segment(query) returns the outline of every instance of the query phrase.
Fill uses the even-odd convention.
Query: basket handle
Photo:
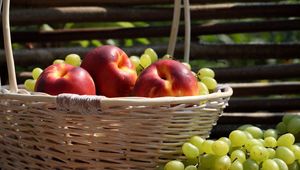
[[[174,3],[174,8],[172,25],[171,30],[168,47],[167,51],[167,55],[168,54],[172,56],[174,55],[175,48],[177,39],[178,31],[180,23],[181,5],[182,4],[181,2],[182,0],[175,0]],[[190,8],[190,5],[189,0],[183,0],[184,1],[183,6],[184,4],[184,16],[185,30],[184,53],[184,62],[189,63],[190,52],[191,30]]]
[[[8,71],[9,83],[9,89],[12,93],[16,93],[18,90],[16,77],[14,61],[12,49],[11,40],[10,29],[9,18],[9,14],[10,0],[3,0],[2,23],[3,21],[3,30],[4,44],[6,59]]]

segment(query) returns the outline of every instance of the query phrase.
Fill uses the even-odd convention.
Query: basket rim
[[[30,93],[23,89],[19,90],[17,94],[9,91],[5,85],[0,88],[0,99],[19,100],[29,102],[44,102],[57,103],[57,99],[61,97],[67,95],[71,95],[74,99],[82,97],[89,98],[93,98],[97,97],[101,101],[101,105],[105,104],[110,105],[116,105],[120,106],[121,105],[125,106],[132,105],[158,105],[169,104],[192,103],[197,103],[203,100],[208,100],[220,98],[229,98],[233,94],[233,90],[229,85],[225,84],[220,84],[215,92],[206,95],[190,96],[183,96],[177,97],[169,96],[152,98],[142,97],[136,97],[132,96],[128,97],[117,97],[111,98],[103,96],[93,95],[88,95],[66,94],[60,94],[56,96],[50,95],[43,93],[34,93],[36,92]]]

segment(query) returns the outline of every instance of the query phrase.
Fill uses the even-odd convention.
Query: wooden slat
[[[281,112],[252,112],[248,113],[242,112],[236,112],[228,113],[230,112],[226,112],[222,114],[217,123],[220,124],[246,124],[250,122],[252,122],[258,124],[275,124],[280,121],[281,121],[282,117],[285,113]]]
[[[158,37],[168,37],[170,33],[170,26],[165,26],[163,27],[146,27],[124,28],[117,28],[99,29],[95,28],[91,29],[72,29],[64,30],[42,31],[12,32],[12,38],[13,42],[17,42],[21,43],[28,42],[57,42],[61,41],[84,40],[88,40],[97,39],[101,40],[110,39],[121,39],[130,38],[151,37],[149,38]],[[222,23],[217,23],[196,25],[192,25],[192,37],[196,37],[200,35],[217,34],[244,33],[262,32],[271,31],[277,31],[300,30],[300,19],[292,19],[290,20],[259,21],[253,22],[244,22]],[[184,28],[182,25],[179,30],[179,36],[184,36]]]
[[[229,44],[226,45],[222,44],[205,44],[191,43],[191,60],[200,59],[210,60],[223,59],[239,59],[243,60],[252,59],[264,59],[271,58],[284,59],[297,58],[300,51],[300,44],[250,44],[241,44],[237,45]],[[72,53],[76,53],[82,56],[93,48],[71,47],[67,48],[42,48],[15,50],[14,54],[16,65],[23,66],[35,65],[38,66],[45,66],[50,64],[55,58],[62,58],[68,54]],[[279,67],[276,72],[273,68],[265,67],[256,69],[259,73],[258,77],[255,77],[257,74],[252,74],[253,69],[244,70],[235,68],[227,70],[223,69],[216,69],[217,79],[221,82],[229,82],[229,80],[239,80],[240,78],[236,74],[242,71],[243,78],[249,76],[256,79],[272,77],[277,78],[281,76],[291,77],[295,75],[299,77],[300,69],[299,65],[292,65],[290,69],[284,70],[290,72],[285,74],[281,71],[287,67]],[[135,47],[126,48],[120,47],[129,55],[141,55],[148,46],[133,46]],[[167,52],[167,45],[150,45],[161,57]],[[175,58],[182,59],[183,53],[183,44],[179,43],[176,48]],[[0,49],[0,64],[5,62],[4,51]],[[273,75],[279,71],[279,75]],[[295,71],[291,70],[295,68]],[[264,71],[268,71],[265,74]]]
[[[238,82],[242,82],[254,80],[265,80],[263,79],[271,80],[282,79],[295,78],[299,78],[300,76],[300,64],[276,64],[272,65],[265,65],[248,67],[236,68],[223,68],[215,69],[216,75],[216,79],[220,82],[230,82],[234,81]]]
[[[225,112],[252,112],[261,111],[278,112],[293,111],[300,110],[300,98],[282,98],[284,97],[278,98],[236,98],[232,97],[229,102],[229,106],[225,108]]]
[[[234,93],[233,97],[252,96],[257,96],[276,95],[284,95],[288,94],[291,95],[300,94],[300,83],[299,81],[295,81],[289,82],[291,81],[288,81],[284,82],[280,82],[260,83],[229,83],[228,85],[233,88]]]
[[[209,59],[213,60],[220,59],[230,59],[228,60],[237,59],[245,60],[252,59],[257,59],[261,60],[269,58],[282,59],[286,59],[297,58],[300,51],[300,44],[290,44],[286,43],[276,44],[270,44],[266,43],[262,44],[209,44],[200,44],[193,43],[191,46],[191,59]]]
[[[81,0],[45,0],[41,1],[31,0],[11,0],[11,4],[14,6],[21,7],[34,7],[65,6],[100,6],[104,5],[121,6],[144,5],[149,5],[166,4],[170,4],[174,3],[174,0],[125,0],[127,1],[121,0],[85,0],[84,2]],[[191,5],[192,4],[214,3],[235,2],[271,2],[280,1],[278,0],[213,0],[215,1],[207,0],[190,0]]]
[[[46,23],[50,24],[54,23],[77,22],[91,22],[134,21],[159,21],[172,20],[173,12],[172,8],[131,8],[91,7],[57,7],[55,8],[21,9],[15,9],[11,11],[11,21],[12,25],[22,25],[41,24]],[[191,6],[191,15],[192,19],[221,19],[246,18],[269,17],[267,18],[276,17],[300,17],[300,3],[296,3],[292,4],[288,3],[252,3],[248,4],[227,4],[211,5]]]

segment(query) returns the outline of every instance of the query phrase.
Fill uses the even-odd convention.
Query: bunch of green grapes
[[[287,114],[283,116],[282,121],[278,123],[276,127],[277,131],[281,134],[286,133],[291,133],[296,137],[296,141],[299,142],[300,142],[300,115]]]
[[[153,63],[158,60],[158,56],[156,52],[151,48],[146,48],[144,52],[140,57],[136,56],[130,56],[130,59],[131,61],[134,65],[138,74],[140,73],[146,68]]]
[[[209,68],[201,68],[196,74],[199,81],[198,80],[198,84],[200,91],[200,95],[204,95],[208,94],[216,89],[218,84],[214,77],[215,77],[215,74],[213,70]]]
[[[31,73],[32,74],[32,78],[30,79],[26,79],[24,83],[24,85],[25,89],[32,92],[34,91],[36,82],[38,78],[43,71],[44,70],[38,67],[37,67],[33,69]]]
[[[182,145],[182,153],[186,158],[183,160],[173,160],[166,163],[163,170],[300,170],[300,145],[295,142],[295,136],[291,133],[286,133],[279,135],[277,129],[271,129],[263,130],[258,127],[251,125],[244,125],[230,133],[228,137],[222,137],[216,140],[208,139],[204,139],[199,136],[194,136]]]
[[[37,67],[33,69],[31,73],[32,77],[33,78],[27,79],[25,80],[24,85],[25,89],[32,92],[34,91],[36,82],[38,78],[43,71],[43,69]],[[81,57],[79,55],[75,54],[70,54],[65,57],[65,60],[59,59],[54,60],[53,63],[53,64],[57,64],[64,63],[69,64],[75,66],[80,66],[81,62]]]
[[[82,62],[81,57],[77,54],[70,54],[66,56],[64,60],[60,59],[57,59],[53,61],[53,64],[57,64],[64,63],[69,64],[75,66],[80,66],[81,62]]]

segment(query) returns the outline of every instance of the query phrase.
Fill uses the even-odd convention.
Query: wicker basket
[[[101,96],[82,96],[71,94],[63,94],[54,96],[38,93],[30,93],[20,87],[17,87],[10,41],[8,18],[9,8],[9,0],[4,0],[3,20],[5,36],[5,46],[9,75],[9,86],[0,86],[0,169],[4,170],[39,169],[43,170],[47,169],[94,170],[107,169],[111,170],[126,169],[154,169],[158,164],[177,157],[181,154],[181,145],[190,137],[196,134],[206,138],[222,112],[232,94],[232,89],[227,86],[220,86],[216,92],[208,95],[200,96],[178,97],[144,98],[134,97],[108,98]]]

